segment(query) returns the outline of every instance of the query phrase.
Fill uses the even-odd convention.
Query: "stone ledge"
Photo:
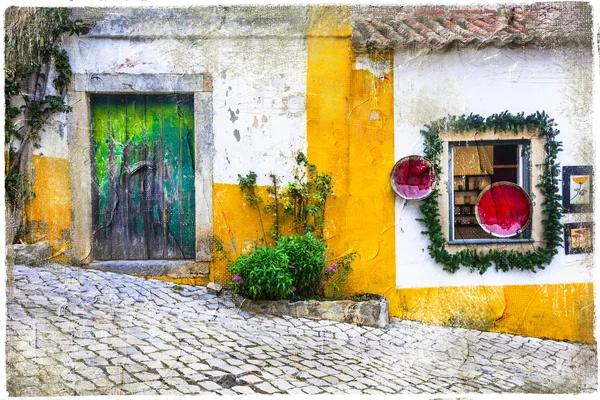
[[[237,304],[243,311],[281,316],[285,315],[319,320],[321,319],[351,323],[364,326],[383,328],[387,326],[389,321],[389,315],[388,302],[385,297],[375,300],[360,301],[346,300],[320,301],[314,300],[291,302],[287,300],[270,301],[266,300],[253,300],[245,299],[234,296]]]
[[[50,261],[52,254],[52,248],[48,241],[43,241],[31,244],[15,244],[12,246],[13,252],[12,254],[8,254],[10,258],[7,262],[14,262],[14,264],[21,265],[38,266]],[[14,260],[11,258],[14,257]]]
[[[84,268],[136,276],[164,276],[174,278],[189,278],[204,277],[208,276],[209,270],[209,262],[204,262],[169,260],[129,260],[127,261],[95,261],[87,265],[82,265]]]
[[[212,79],[210,73],[182,74],[142,74],[120,73],[75,73],[73,80],[73,86],[75,91],[98,93],[165,93],[169,94],[174,92],[185,93],[212,91]]]

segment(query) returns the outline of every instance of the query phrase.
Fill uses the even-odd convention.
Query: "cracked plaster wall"
[[[307,60],[306,39],[308,7],[243,7],[150,8],[86,8],[74,9],[74,17],[95,23],[93,29],[83,37],[67,36],[62,44],[69,54],[74,75],[89,75],[95,74],[132,75],[152,77],[161,74],[209,74],[212,78],[212,108],[213,152],[204,156],[212,158],[213,170],[212,179],[216,202],[213,214],[220,215],[239,209],[242,198],[237,185],[238,174],[245,174],[251,169],[258,173],[258,185],[268,184],[268,173],[276,172],[284,183],[293,179],[294,155],[299,151],[306,151],[306,68]],[[63,201],[51,208],[45,207],[40,200],[32,202],[29,208],[42,227],[60,226],[56,234],[64,236],[64,223],[70,220],[71,209],[80,209],[79,201],[87,201],[85,196],[72,196],[68,186],[69,169],[64,159],[81,159],[83,170],[90,169],[89,163],[77,153],[82,150],[68,141],[68,136],[79,129],[86,129],[89,123],[84,113],[75,112],[68,117],[63,115],[50,122],[35,155],[46,160],[36,164],[50,167],[35,170],[36,187],[39,192],[54,193],[53,188],[67,186],[67,191],[61,195]],[[255,237],[254,227],[243,227],[237,232],[240,237]],[[66,102],[80,110],[85,99],[74,96]],[[43,237],[47,232],[39,231],[35,238]],[[55,246],[56,253],[63,250],[62,244]]]
[[[292,179],[293,153],[305,150],[305,91],[306,42],[302,39],[270,38],[233,39],[197,41],[175,40],[171,39],[135,40],[88,39],[84,38],[69,47],[74,73],[151,74],[161,73],[190,74],[208,72],[212,74],[213,82],[214,179],[216,183],[237,184],[237,174],[246,174],[251,167],[259,176],[259,184],[266,184],[269,172],[278,172],[286,180]],[[261,162],[266,158],[273,163]]]
[[[419,130],[428,122],[445,116],[475,113],[484,117],[507,110],[513,113],[525,112],[525,116],[542,109],[557,122],[563,147],[558,159],[561,165],[593,165],[595,156],[592,129],[592,117],[593,57],[590,49],[564,47],[552,50],[484,48],[477,51],[463,49],[440,54],[416,54],[408,52],[397,52],[394,59],[395,87],[395,159],[412,154],[423,154],[423,140]],[[399,288],[411,288],[445,286],[519,285],[579,282],[591,282],[593,278],[593,254],[565,255],[562,247],[548,268],[535,274],[519,271],[497,272],[490,269],[483,276],[463,269],[450,276],[430,258],[427,249],[427,238],[420,234],[421,226],[415,219],[420,215],[418,202],[405,202],[396,198],[396,253],[404,255],[397,259],[396,283]],[[592,221],[593,216],[589,214],[566,214],[562,222]],[[441,215],[447,215],[448,206],[440,200]],[[532,165],[532,175],[540,170]],[[413,251],[417,242],[421,251]],[[444,191],[448,185],[442,185]]]

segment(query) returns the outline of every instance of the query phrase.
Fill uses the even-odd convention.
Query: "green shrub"
[[[260,247],[253,250],[247,255],[240,255],[237,260],[232,263],[229,269],[233,275],[232,284],[234,292],[246,298],[257,299],[275,300],[288,298],[292,295],[293,280],[288,268],[289,262],[288,256],[279,248]]]
[[[274,300],[297,298],[303,299],[312,298],[325,295],[326,287],[333,291],[334,297],[339,295],[340,285],[347,277],[351,270],[351,264],[358,255],[354,252],[328,260],[327,255],[327,246],[324,240],[309,232],[304,235],[295,235],[281,237],[273,248],[265,247],[256,248],[246,255],[241,255],[228,268],[233,275],[232,286],[234,292],[246,298]]]
[[[233,273],[232,287],[236,293],[248,298],[274,299],[297,298],[305,299],[321,297],[327,293],[337,297],[341,290],[341,285],[352,271],[351,264],[359,255],[354,251],[338,257],[328,259],[327,245],[324,239],[327,200],[335,197],[333,193],[332,176],[328,173],[319,173],[316,166],[309,163],[308,158],[300,151],[296,156],[296,168],[294,172],[294,180],[285,187],[281,187],[279,178],[274,174],[269,175],[272,185],[267,188],[268,196],[265,201],[261,196],[257,184],[257,174],[251,170],[246,176],[238,175],[239,185],[246,201],[256,210],[262,233],[262,238],[258,239],[258,248],[247,255],[240,256],[228,269]],[[283,223],[290,220],[297,235],[281,236]],[[222,241],[214,239],[214,251],[226,255],[219,258],[229,260],[224,249]],[[273,217],[273,227],[270,231],[265,230],[266,216]],[[281,256],[285,256],[287,261],[282,263]]]
[[[309,232],[304,235],[282,236],[277,243],[277,247],[289,258],[290,262],[288,267],[292,278],[296,296],[303,297],[316,294],[320,289],[320,284],[323,279],[323,275],[326,270],[326,253],[327,249],[324,241],[313,234]]]

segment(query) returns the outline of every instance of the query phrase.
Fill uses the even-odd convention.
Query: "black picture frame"
[[[564,224],[564,242],[565,254],[575,254],[590,253],[593,251],[594,235],[592,222],[583,222],[579,223],[568,223]],[[576,243],[575,240],[574,231],[579,231],[579,235],[580,239]]]
[[[593,166],[564,166],[562,176],[562,190],[563,206],[566,213],[589,213],[593,212],[594,191],[593,178]],[[583,177],[588,175],[588,179],[578,187],[576,182],[572,178]],[[584,198],[578,202],[577,198]]]

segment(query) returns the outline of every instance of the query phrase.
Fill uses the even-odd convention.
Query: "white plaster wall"
[[[544,109],[557,123],[563,147],[558,159],[561,165],[594,165],[594,138],[592,132],[592,113],[593,59],[590,50],[519,50],[488,48],[477,51],[469,50],[452,51],[442,54],[414,54],[399,51],[394,58],[395,134],[395,159],[412,154],[423,154],[423,140],[419,130],[428,122],[445,116],[475,113],[484,117],[507,110],[513,113],[523,112],[527,115]],[[448,274],[428,254],[428,238],[420,233],[425,227],[415,219],[420,217],[419,202],[407,202],[396,198],[396,240],[397,288],[564,283],[575,282],[588,282],[593,280],[593,255],[565,255],[562,247],[550,266],[536,274],[521,271],[497,272],[491,267],[483,276],[463,268],[455,274]],[[564,217],[563,222],[593,221],[591,214],[571,214]]]
[[[285,182],[293,180],[294,155],[299,151],[306,151],[306,116],[305,112],[307,51],[305,39],[299,37],[277,38],[268,37],[237,38],[180,39],[157,39],[91,38],[71,39],[67,45],[74,73],[154,74],[163,73],[174,73],[189,74],[209,72],[213,77],[214,183],[237,184],[237,174],[245,175],[250,169],[258,173],[258,184],[268,184],[268,173],[274,172]]]
[[[268,184],[268,173],[276,173],[284,183],[293,180],[294,156],[299,151],[306,152],[306,79],[307,49],[305,40],[257,39],[243,41],[226,41],[228,45],[219,48],[219,69],[214,72],[214,125],[216,151],[214,169],[214,182],[237,183],[237,174],[245,175],[249,170],[256,171],[260,184]]]
[[[38,146],[34,146],[33,150],[33,154],[49,157],[60,158],[67,158],[68,154],[67,131],[67,115],[63,113],[51,115],[44,126],[39,141]],[[56,76],[55,70],[51,69],[48,80],[49,84],[46,90],[46,95],[57,95],[52,83]],[[68,97],[65,100],[67,104],[72,105]],[[18,99],[19,107],[22,103]],[[20,122],[16,121],[18,127]],[[18,141],[13,142],[16,145]]]

